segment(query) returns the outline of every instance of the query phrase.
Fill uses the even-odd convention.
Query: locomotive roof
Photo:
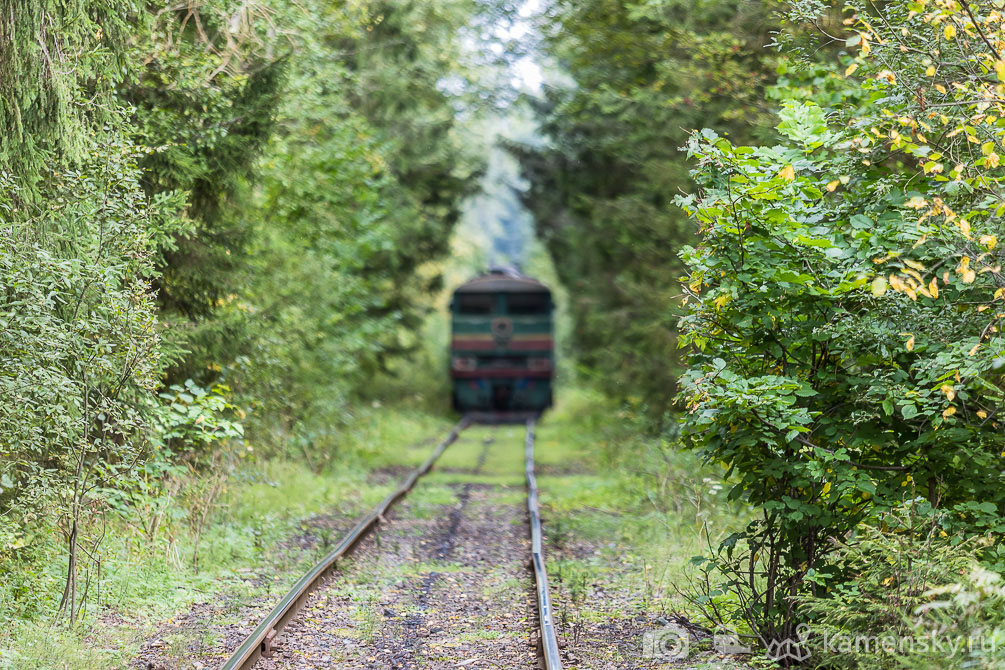
[[[523,275],[516,271],[508,269],[504,270],[494,269],[487,274],[473,278],[456,289],[454,293],[484,293],[505,292],[550,293],[549,289],[543,284],[537,280]]]

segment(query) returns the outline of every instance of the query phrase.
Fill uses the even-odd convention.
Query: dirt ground
[[[272,656],[259,662],[261,670],[353,669],[384,670],[501,669],[536,668],[536,624],[523,471],[523,427],[472,427],[445,453],[437,467],[391,513],[384,524],[355,549],[325,586],[314,593],[296,619],[284,631]],[[602,670],[684,667],[701,668],[718,667],[713,659],[684,663],[648,661],[642,658],[642,635],[661,626],[658,616],[634,607],[641,594],[622,592],[599,581],[578,589],[573,575],[550,574],[564,662],[567,667]],[[245,600],[223,597],[200,604],[167,624],[143,648],[133,667],[148,670],[197,670],[217,667],[235,649],[282,594]],[[326,537],[339,537],[355,520],[337,515],[308,520],[306,532],[290,540],[291,546],[306,548]],[[594,543],[548,537],[548,520],[545,514],[546,551],[558,557],[571,550],[580,561],[602,553]],[[590,617],[581,616],[583,593],[590,599]],[[247,574],[247,580],[269,579],[267,574]],[[374,473],[377,479],[405,473]]]

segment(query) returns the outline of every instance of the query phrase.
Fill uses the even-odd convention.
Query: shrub
[[[976,559],[977,543],[964,541],[941,530],[940,516],[926,502],[916,502],[885,514],[879,525],[860,524],[852,538],[837,545],[832,567],[848,578],[821,596],[800,600],[801,610],[810,622],[806,645],[818,667],[879,670],[896,666],[899,659],[926,635],[919,635],[919,622],[911,615],[921,607],[933,607],[931,589],[952,582],[968,571]],[[806,578],[812,582],[818,576],[811,572]]]
[[[1005,106],[1000,102],[1005,70],[986,40],[1005,38],[997,13],[972,17],[968,6],[893,3],[884,7],[883,22],[872,22],[866,11],[848,17],[848,46],[859,50],[841,75],[835,67],[831,75],[847,92],[824,100],[787,103],[779,114],[781,143],[768,147],[737,146],[710,130],[694,135],[687,149],[700,163],[694,174],[702,193],[678,199],[700,225],[701,246],[685,250],[689,312],[681,321],[683,344],[692,348],[689,370],[682,378],[686,442],[708,460],[723,463],[736,484],[730,495],[758,506],[762,517],[727,540],[719,557],[730,588],[745,593],[744,619],[767,640],[793,639],[800,620],[799,599],[834,591],[853,578],[832,560],[835,547],[864,522],[877,523],[918,488],[931,503],[952,512],[939,518],[945,532],[967,537],[1005,530],[1000,413],[1005,395],[1005,343],[1000,330],[1005,293],[1000,192],[1005,175],[998,156],[1005,151]]]

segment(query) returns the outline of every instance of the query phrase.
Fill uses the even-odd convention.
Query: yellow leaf
[[[849,76],[851,75],[858,69],[859,65],[856,63],[851,63],[853,64],[849,65],[845,72],[845,76]]]
[[[954,23],[948,23],[945,27],[943,33],[946,40],[952,40],[957,35],[957,31]]]
[[[987,156],[986,161],[986,165],[992,168],[998,167],[1000,160],[1000,158],[997,153],[992,152]]]
[[[826,186],[827,192],[831,192],[835,191],[840,184],[840,180],[836,180],[829,182]]]
[[[1001,81],[1005,81],[1005,61],[998,60],[995,64],[995,69],[997,77]]]
[[[935,85],[935,89],[944,95],[947,93],[946,87],[941,84],[937,84]],[[957,131],[953,131],[953,134],[957,134],[961,131],[958,130]]]
[[[877,276],[871,283],[871,292],[875,297],[879,297],[885,294],[888,288],[888,283],[885,277],[881,276]]]
[[[973,270],[968,268],[962,272],[962,281],[967,284],[973,283],[976,278],[976,274]]]
[[[792,165],[788,165],[781,170],[777,175],[788,181],[793,181],[795,177],[794,169]]]
[[[954,386],[948,384],[944,384],[940,387],[940,391],[944,393],[949,401],[954,400],[956,396]]]
[[[989,250],[993,250],[997,244],[997,240],[996,236],[992,235],[984,235],[979,238],[979,242],[983,245]]]
[[[923,264],[917,261],[910,259],[904,259],[903,261],[905,265],[918,271],[924,272],[927,268]]]
[[[937,69],[933,66],[929,66],[925,71],[925,75],[930,77],[935,75]]]
[[[945,418],[952,416],[957,412],[956,407],[952,406],[949,406],[941,415]]]
[[[907,351],[913,351],[915,344],[915,336],[911,335],[905,344]]]
[[[939,290],[937,281],[934,277],[928,285],[928,289],[933,299],[937,299],[939,295]]]
[[[831,482],[826,482],[822,488],[822,493],[823,495],[827,495],[831,489]]]
[[[981,345],[979,343],[972,347],[970,351],[969,349],[968,355],[971,356],[975,355],[979,349]]]
[[[979,419],[986,419],[988,415],[986,411],[982,410],[978,410],[976,413]]]

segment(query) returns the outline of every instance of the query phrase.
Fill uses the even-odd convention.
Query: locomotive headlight
[[[551,360],[548,358],[528,358],[528,369],[535,371],[543,371],[551,369]]]
[[[477,359],[473,357],[453,357],[452,362],[452,369],[456,371],[474,371],[477,367]]]

